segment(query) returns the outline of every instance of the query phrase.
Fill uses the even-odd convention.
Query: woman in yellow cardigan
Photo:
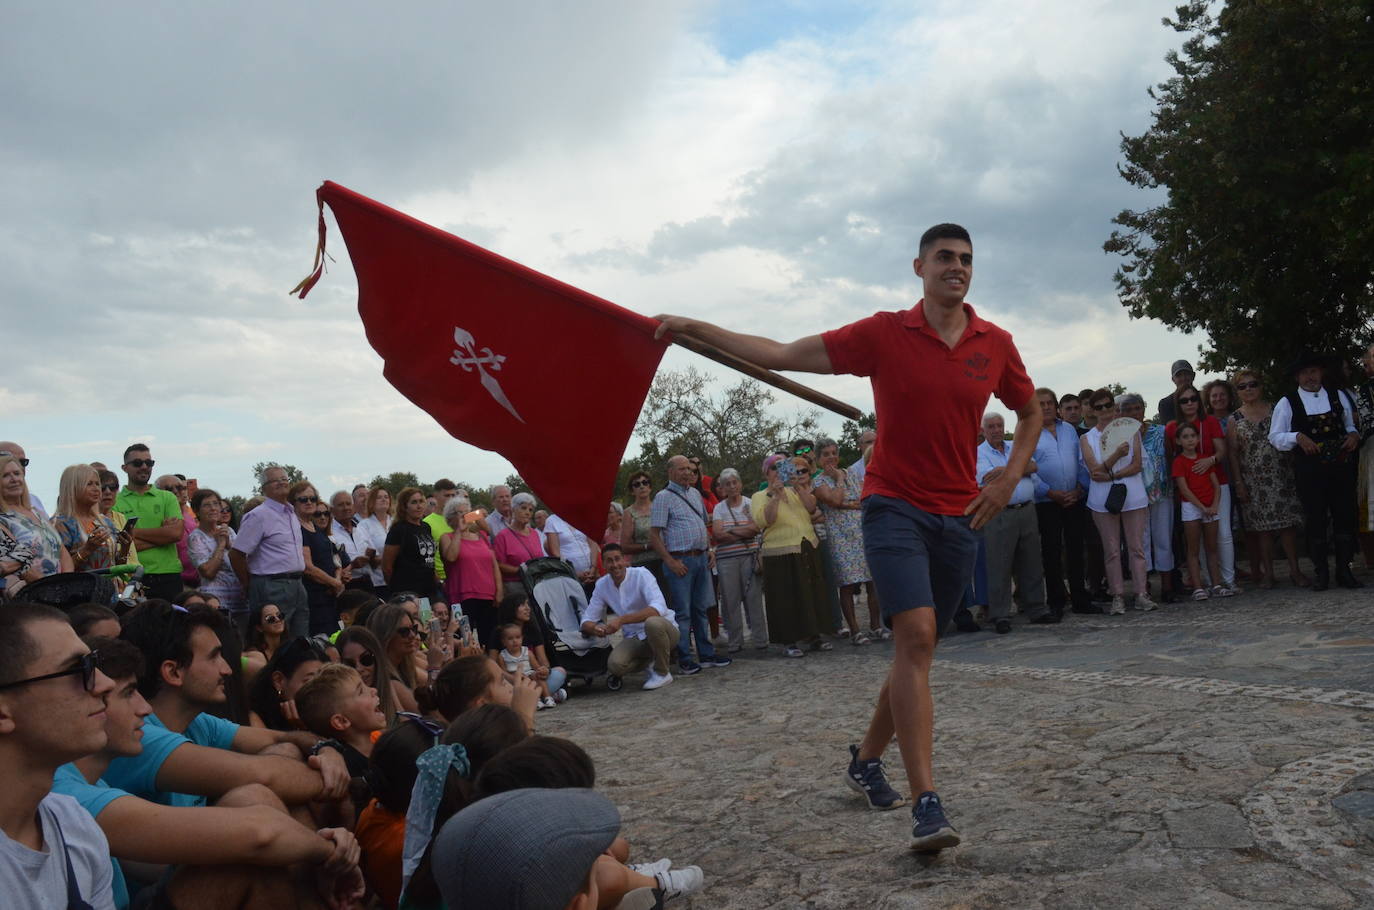
[[[812,650],[831,650],[833,646],[821,638],[821,633],[831,625],[830,606],[825,591],[817,537],[810,516],[817,506],[811,487],[810,467],[804,458],[797,458],[784,468],[790,469],[787,484],[782,479],[784,456],[772,455],[763,464],[767,487],[752,497],[750,511],[754,521],[764,531],[761,551],[766,614],[771,642],[786,645],[786,656],[800,658],[806,645]]]

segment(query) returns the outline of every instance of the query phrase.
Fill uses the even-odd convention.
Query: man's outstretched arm
[[[790,343],[784,343],[762,337],[733,332],[707,322],[680,316],[659,315],[660,324],[654,336],[660,339],[667,331],[686,334],[767,369],[797,371],[827,374],[835,373],[821,335],[808,336]]]

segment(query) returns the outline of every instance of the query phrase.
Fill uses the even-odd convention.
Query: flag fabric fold
[[[652,338],[658,322],[506,259],[327,180],[316,193],[320,209],[319,240],[313,273],[294,290],[303,299],[323,274],[325,237],[324,206],[329,205],[345,241],[358,282],[358,308],[369,342],[383,359],[386,379],[457,439],[502,454],[548,507],[594,540],[601,539],[619,465],[667,342]]]

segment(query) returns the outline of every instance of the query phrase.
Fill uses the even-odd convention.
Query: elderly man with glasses
[[[310,624],[307,592],[302,582],[305,566],[301,525],[292,504],[288,502],[289,480],[284,468],[273,465],[264,469],[259,477],[260,489],[265,501],[242,517],[238,534],[230,551],[231,563],[238,578],[246,583],[250,611],[268,603],[276,603],[285,616],[288,637],[308,637]]]

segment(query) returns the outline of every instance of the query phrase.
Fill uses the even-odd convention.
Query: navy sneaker
[[[701,662],[703,666],[721,668],[730,666],[733,662],[732,658],[718,654],[708,658],[703,658]]]
[[[689,658],[685,658],[679,662],[679,671],[680,675],[689,676],[701,672],[702,668],[699,664]]]
[[[860,760],[858,756],[858,746],[850,745],[851,760],[845,774],[847,786],[864,795],[870,809],[885,810],[894,809],[906,804],[906,800],[889,785],[884,776],[881,759]]]
[[[912,810],[913,822],[911,848],[916,851],[931,852],[955,846],[960,843],[960,836],[947,819],[938,796],[934,791],[926,791],[921,794]]]

